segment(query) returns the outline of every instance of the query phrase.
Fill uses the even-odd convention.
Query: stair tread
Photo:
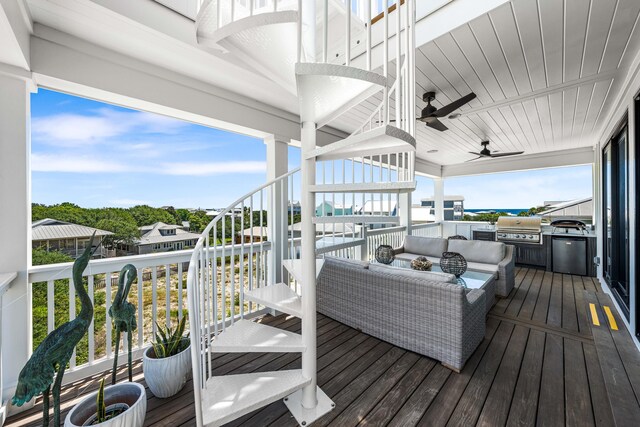
[[[298,283],[303,283],[302,276],[302,270],[303,272],[302,264],[302,260],[298,259],[289,259],[281,261],[283,265],[287,270],[294,278]],[[324,259],[316,259],[316,278],[317,278],[324,264]]]
[[[302,336],[298,334],[255,322],[248,320],[240,320],[229,326],[217,336],[212,345],[212,351],[218,353],[241,352],[299,352],[304,351],[305,347],[302,342]]]
[[[399,216],[383,215],[338,215],[334,216],[330,216],[314,217],[313,220],[314,224],[343,223],[375,224],[380,224],[384,223],[389,224],[399,224],[400,220]]]
[[[201,397],[204,425],[221,425],[285,397],[297,390],[309,384],[312,380],[304,377],[301,370],[284,370],[286,371],[264,372],[210,377],[207,381]]]
[[[324,63],[296,63],[295,68],[297,85],[300,102],[300,117],[302,122],[314,122],[320,128],[337,117],[345,111],[353,107],[379,91],[387,85],[387,79],[378,73],[354,67],[336,64]]]
[[[309,159],[315,157],[319,160],[327,160],[344,159],[358,157],[364,157],[374,155],[393,154],[401,152],[415,151],[416,140],[410,134],[394,126],[386,125],[388,126],[381,126],[316,149],[310,152],[307,158]]]
[[[279,283],[262,287],[244,292],[245,299],[297,317],[302,317],[302,307],[301,300],[297,293],[293,291],[290,287],[283,283]]]
[[[400,182],[380,182],[364,183],[342,184],[321,184],[309,186],[311,191],[317,193],[333,193],[352,192],[357,193],[361,192],[366,193],[382,193],[400,191],[412,191],[415,189],[416,185],[415,181],[402,181]]]

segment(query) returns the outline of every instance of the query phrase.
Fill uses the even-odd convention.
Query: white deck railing
[[[136,300],[138,329],[133,336],[133,349],[137,358],[153,339],[156,327],[155,322],[172,325],[187,312],[186,276],[193,249],[170,252],[95,260],[91,261],[85,272],[89,296],[94,303],[95,316],[86,338],[79,344],[70,363],[70,368],[65,376],[66,383],[106,368],[114,356],[114,336],[108,310],[117,289],[116,284],[123,266],[130,263],[138,269],[138,281],[131,287],[130,301]],[[222,283],[223,274],[226,289],[220,288],[220,298],[227,302],[226,309],[221,311],[218,320],[225,323],[233,322],[243,316],[248,317],[262,314],[255,305],[240,304],[232,290],[232,282],[239,291],[241,270],[248,281],[249,270],[253,269],[252,286],[264,286],[267,282],[272,260],[272,245],[268,240],[215,246],[200,252],[212,266],[215,261],[219,271],[218,283]],[[72,263],[33,266],[29,271],[29,281],[32,287],[33,319],[33,347],[37,346],[42,339],[57,326],[74,318],[79,309],[71,279]],[[396,247],[401,245],[406,231],[406,226],[367,230],[364,236],[348,240],[340,248],[327,251],[318,250],[319,256],[328,255],[356,259],[373,259],[377,247],[382,244],[389,244]],[[443,225],[439,223],[412,225],[412,234],[429,237],[441,237]],[[298,258],[301,238],[292,238],[282,247],[284,258]],[[120,348],[123,353],[126,348],[126,334]],[[245,260],[241,267],[239,257],[242,253]],[[234,306],[233,315],[229,310]]]
[[[132,285],[129,300],[136,300],[138,329],[133,335],[133,348],[137,357],[150,344],[156,331],[156,323],[176,326],[175,322],[185,314],[187,305],[186,286],[186,273],[193,250],[183,250],[170,252],[95,260],[91,261],[85,272],[88,293],[94,305],[94,319],[85,338],[77,346],[70,362],[70,366],[65,378],[67,382],[106,368],[114,355],[114,348],[112,324],[108,311],[117,288],[116,284],[123,266],[130,263],[136,267],[138,274],[137,281]],[[72,282],[72,263],[33,266],[29,271],[29,279],[32,289],[33,331],[33,347],[37,346],[46,335],[62,323],[74,319],[80,307]],[[264,265],[272,244],[268,242],[259,242],[252,245],[230,245],[208,253],[210,263],[222,264],[234,253],[253,254],[253,260]],[[123,344],[120,348],[121,353],[126,350],[126,335],[123,335]],[[244,314],[255,313],[254,306]]]

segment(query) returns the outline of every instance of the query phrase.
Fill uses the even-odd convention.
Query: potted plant
[[[143,427],[146,411],[147,401],[144,387],[138,383],[132,382],[117,384],[105,388],[103,379],[98,390],[85,398],[71,410],[65,420],[65,427],[95,426],[110,427]]]
[[[143,369],[146,382],[152,393],[159,398],[167,398],[179,392],[185,384],[191,367],[190,351],[190,341],[187,336],[183,336],[186,323],[186,315],[178,323],[175,329],[168,327],[164,328],[157,324],[156,341],[143,354]]]

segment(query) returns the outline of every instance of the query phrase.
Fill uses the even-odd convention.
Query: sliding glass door
[[[604,259],[603,265],[604,277],[623,311],[625,316],[629,319],[630,301],[629,256],[629,219],[628,215],[629,199],[629,183],[628,128],[625,122],[605,147],[603,153],[603,189]]]

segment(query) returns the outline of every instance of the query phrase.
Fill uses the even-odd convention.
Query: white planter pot
[[[184,386],[191,368],[191,355],[189,346],[179,354],[166,358],[159,359],[150,357],[153,353],[153,348],[151,347],[144,352],[143,359],[143,369],[146,382],[150,390],[156,397],[163,398],[167,398],[172,396],[179,392]]]
[[[111,405],[125,404],[129,407],[125,412],[103,423],[96,424],[101,427],[142,427],[144,422],[146,412],[147,404],[145,389],[142,385],[134,382],[128,382],[105,387],[105,395],[104,399],[107,410]],[[91,394],[84,399],[70,411],[65,420],[64,427],[78,427],[82,426],[97,413],[96,403],[97,391]]]

